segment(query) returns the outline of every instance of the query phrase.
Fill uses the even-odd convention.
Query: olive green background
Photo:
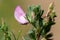
[[[52,2],[54,2],[55,6],[56,16],[57,14],[56,20],[56,24],[52,26],[51,31],[53,34],[53,38],[52,36],[53,40],[60,40],[60,0],[0,0],[0,19],[2,18],[4,18],[5,22],[8,24],[9,30],[13,31],[16,36],[17,36],[17,32],[20,30],[21,30],[21,34],[19,40],[22,40],[22,36],[26,35],[28,31],[31,27],[31,25],[30,24],[26,25],[22,25],[17,22],[14,17],[14,11],[17,5],[21,6],[25,13],[27,11],[27,7],[31,5],[36,5],[40,4],[42,9],[46,10],[45,11],[44,13],[46,13],[48,9],[49,4]],[[0,24],[1,24],[1,20],[0,20]]]

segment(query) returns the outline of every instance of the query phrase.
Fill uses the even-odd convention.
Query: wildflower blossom
[[[19,23],[24,24],[28,23],[27,19],[24,17],[26,17],[25,13],[20,6],[18,6],[15,8],[14,15],[15,18]]]

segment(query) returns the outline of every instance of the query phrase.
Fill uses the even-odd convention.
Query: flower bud
[[[54,3],[52,3],[49,5],[49,9],[52,10],[53,10],[54,6]]]

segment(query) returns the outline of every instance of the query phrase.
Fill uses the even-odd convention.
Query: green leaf
[[[0,40],[5,40],[4,34],[0,29]]]
[[[35,16],[39,11],[40,9],[40,5],[36,5],[34,9],[32,10],[35,12]]]
[[[56,16],[54,9],[50,15],[53,20],[54,16],[55,18]]]
[[[30,30],[28,33],[29,37],[34,40],[36,40],[35,35],[35,31],[34,30]]]
[[[53,35],[52,33],[48,33],[45,37],[47,39],[51,38]]]
[[[51,26],[55,24],[55,21],[54,23],[51,19],[47,24],[48,24],[45,28],[45,33],[48,33],[50,31],[51,27]]]
[[[42,16],[44,12],[45,11],[41,9],[39,13],[40,13],[40,16]]]

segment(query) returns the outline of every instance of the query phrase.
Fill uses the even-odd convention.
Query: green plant
[[[19,40],[20,35],[20,31],[18,32],[18,36],[17,38],[13,32],[9,30],[7,25],[2,18],[2,24],[0,26],[0,37],[1,35],[0,40],[12,40],[12,35],[14,39],[15,40]]]
[[[54,22],[55,19],[54,18],[56,17],[54,9],[54,5],[55,4],[51,3],[48,8],[48,10],[47,14],[43,16],[44,10],[42,10],[40,5],[36,5],[36,6],[33,5],[28,7],[28,12],[27,10],[26,18],[31,25],[32,23],[33,28],[28,32],[28,36],[23,38],[23,40],[47,40],[49,35],[52,35],[49,33],[48,35],[49,30],[50,32],[51,26],[55,24],[55,20]]]

